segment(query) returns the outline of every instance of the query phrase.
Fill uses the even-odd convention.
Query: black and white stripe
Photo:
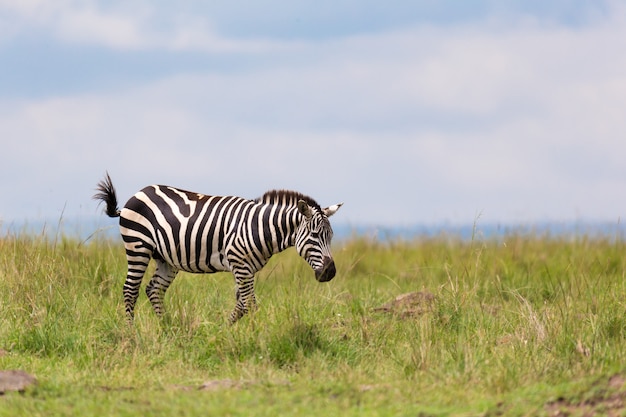
[[[147,186],[130,198],[122,210],[118,210],[116,193],[108,174],[99,184],[94,199],[106,202],[106,213],[111,217],[120,217],[120,230],[125,246],[128,264],[128,271],[124,289],[124,298],[127,317],[132,320],[141,282],[151,258],[156,261],[156,270],[145,290],[157,315],[163,314],[163,296],[180,270],[195,273],[210,273],[220,271],[231,271],[235,277],[237,305],[229,317],[234,323],[256,305],[254,290],[254,274],[264,266],[272,255],[294,245],[297,251],[311,266],[319,282],[331,281],[337,271],[329,248],[333,233],[328,218],[338,210],[341,203],[323,209],[311,198],[293,191],[269,191],[255,201],[233,196],[210,196],[161,185]]]

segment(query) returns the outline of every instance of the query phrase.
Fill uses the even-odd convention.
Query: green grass
[[[23,392],[0,395],[0,416],[100,415],[192,415],[273,416],[280,415],[405,416],[542,415],[582,415],[590,409],[599,413],[624,412],[616,399],[626,399],[620,378],[626,375],[625,245],[608,237],[567,239],[511,235],[499,241],[464,241],[444,237],[383,243],[357,238],[334,244],[337,277],[329,283],[317,284],[308,265],[291,250],[277,256],[257,275],[258,310],[231,327],[226,321],[234,303],[233,277],[229,274],[200,275],[180,274],[165,297],[166,316],[159,321],[142,291],[133,328],[125,323],[121,294],[126,265],[122,244],[116,240],[94,240],[84,243],[66,238],[49,241],[36,236],[22,235],[0,238],[0,369],[22,369],[36,376],[39,384]],[[376,309],[401,294],[419,291],[434,298],[415,309],[386,312]]]

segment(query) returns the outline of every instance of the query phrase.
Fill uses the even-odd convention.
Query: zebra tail
[[[100,202],[104,202],[106,204],[106,208],[105,213],[110,217],[120,217],[120,211],[118,207],[116,192],[111,179],[107,171],[104,179],[99,182],[96,188],[97,193],[93,197],[94,200],[100,200]]]

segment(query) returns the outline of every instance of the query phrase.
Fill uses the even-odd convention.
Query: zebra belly
[[[223,253],[219,252],[213,252],[207,258],[205,254],[201,254],[199,263],[195,261],[187,262],[181,262],[175,265],[179,269],[193,273],[210,273],[222,271],[229,271],[230,268]]]
[[[217,242],[200,242],[186,246],[183,244],[176,245],[175,249],[170,246],[162,238],[158,238],[156,250],[161,258],[169,264],[180,270],[193,273],[210,273],[230,270],[229,265],[223,252],[221,251]]]
[[[128,208],[124,208],[121,214],[120,231],[125,241],[126,251],[143,252],[158,260],[162,260],[180,270],[193,273],[211,273],[221,271],[229,271],[230,267],[220,243],[216,236],[206,236],[198,235],[197,229],[185,219],[181,219],[180,226],[177,232],[166,223],[154,223],[143,215]]]
[[[145,235],[146,246],[152,248],[151,256],[159,258],[180,270],[198,273],[206,273],[231,270],[225,252],[226,242],[232,234],[234,220],[244,204],[249,205],[253,203],[238,197],[231,197],[208,196],[165,186],[153,185],[144,188],[129,199],[121,213],[120,225],[124,222],[127,229],[134,229],[137,233]]]

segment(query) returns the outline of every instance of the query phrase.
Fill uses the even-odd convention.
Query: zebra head
[[[335,276],[336,270],[330,249],[331,242],[333,235],[333,231],[328,218],[331,216],[341,207],[342,203],[324,208],[309,205],[305,200],[299,200],[297,204],[298,212],[304,217],[298,228],[296,234],[296,240],[295,244],[298,254],[307,261],[314,271],[316,278],[319,282],[326,282],[331,280]]]

